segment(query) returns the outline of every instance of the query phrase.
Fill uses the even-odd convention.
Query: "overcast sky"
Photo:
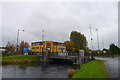
[[[62,42],[62,40],[64,41],[69,40],[70,35],[71,31],[78,31],[85,35],[87,39],[88,43],[88,47],[92,48],[91,47],[91,43],[90,39],[91,37],[90,33],[89,26],[90,25],[92,29],[92,33],[94,49],[97,49],[97,34],[95,29],[98,29],[99,41],[100,47],[102,50],[103,46],[108,49],[109,45],[109,44],[113,43],[118,44],[118,4],[114,2],[103,2],[105,3],[97,2],[98,3],[92,2],[46,2],[30,2],[32,3],[26,2],[9,2],[4,2],[6,3],[2,3],[2,42],[0,46],[5,46],[8,41],[12,42],[15,41],[16,43],[17,31],[19,29],[23,29],[27,31],[20,31],[19,40],[19,41],[23,41],[23,40],[30,43],[36,41],[41,41],[42,37],[41,38],[43,28],[44,30],[44,40],[49,41],[55,41]],[[102,45],[102,42],[104,42],[104,45]]]

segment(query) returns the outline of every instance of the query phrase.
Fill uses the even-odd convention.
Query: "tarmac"
[[[120,63],[120,56],[118,57],[110,58],[96,57],[94,58],[96,59],[103,60],[105,65],[106,65],[107,71],[110,79],[111,78],[118,78],[118,76],[120,72],[120,67],[119,69]]]

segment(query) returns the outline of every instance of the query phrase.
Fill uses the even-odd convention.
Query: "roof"
[[[50,41],[39,41],[35,42],[31,42],[34,43],[39,43],[48,42],[59,43],[64,44],[62,42],[58,42]]]

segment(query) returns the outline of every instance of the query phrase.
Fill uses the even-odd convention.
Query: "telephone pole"
[[[63,42],[63,35],[62,37],[62,44]]]
[[[104,45],[103,34],[102,36],[102,46],[104,50]]]
[[[42,41],[44,41],[44,29],[42,32]]]
[[[18,29],[17,34],[17,51],[18,53],[19,41],[19,32],[22,31],[26,31],[24,30]]]
[[[99,40],[98,33],[98,29],[96,29],[97,34],[97,38],[98,48],[99,51]]]
[[[91,41],[92,51],[94,49],[93,46],[93,40],[92,35],[91,26],[89,25],[90,32],[91,36]]]

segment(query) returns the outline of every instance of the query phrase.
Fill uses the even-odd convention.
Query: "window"
[[[60,50],[62,48],[57,48]]]
[[[36,45],[34,44],[36,43],[32,43],[32,46]]]
[[[66,46],[64,43],[63,46]]]
[[[43,43],[40,43],[40,45],[43,45]]]
[[[57,45],[57,43],[52,43],[55,45]]]
[[[63,50],[66,48],[59,48],[57,49]]]
[[[39,49],[39,47],[34,47],[31,49]]]
[[[59,42],[58,46],[64,46],[64,44],[60,43]]]
[[[39,49],[39,47],[36,47],[36,49]]]
[[[32,49],[35,49],[33,46]]]
[[[39,45],[39,43],[34,43],[34,45]]]
[[[51,47],[51,43],[47,43],[46,47],[47,45],[47,48]]]
[[[37,43],[37,45],[40,45],[40,43]]]

